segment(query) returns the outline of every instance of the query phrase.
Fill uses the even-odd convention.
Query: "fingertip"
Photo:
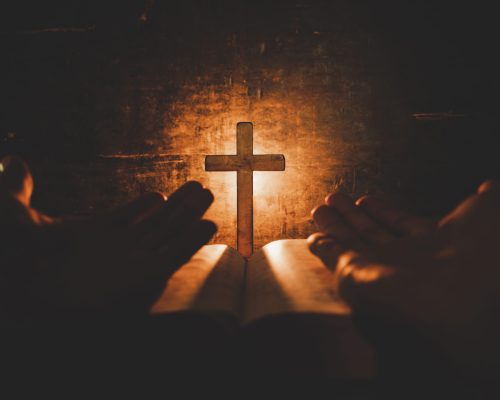
[[[356,200],[355,204],[359,207],[370,213],[372,212],[377,213],[384,212],[393,207],[391,206],[392,202],[390,199],[384,198],[379,196],[367,194],[363,196]]]
[[[128,206],[124,206],[126,211],[134,213],[151,212],[161,207],[165,202],[166,197],[160,192],[146,192],[134,200],[129,203]]]
[[[316,254],[316,251],[319,240],[325,236],[325,234],[323,233],[318,232],[311,234],[307,239],[307,243],[310,250],[312,252]]]
[[[198,208],[204,209],[208,208],[213,202],[214,201],[214,197],[211,191],[207,189],[203,189],[198,193],[196,193],[196,196],[192,195],[186,199],[189,205],[194,209],[200,209]]]
[[[10,170],[22,171],[23,173],[29,172],[29,168],[25,161],[21,158],[16,156],[8,155],[9,156],[5,156],[1,161],[1,165],[2,164],[5,171]]]
[[[193,181],[188,181],[182,185],[172,193],[169,197],[173,199],[178,198],[180,198],[179,199],[184,197],[189,196],[202,190],[203,186],[197,181],[191,180]]]
[[[336,267],[339,255],[342,253],[343,249],[342,245],[330,235],[319,232],[309,236],[307,240],[310,252],[320,259],[326,268],[331,271],[334,271]]]
[[[358,206],[362,206],[366,204],[367,202],[371,202],[373,200],[373,196],[368,195],[364,195],[360,197],[355,201],[355,205]]]
[[[352,198],[347,195],[343,193],[339,192],[334,192],[327,196],[325,201],[328,206],[335,207],[339,207],[341,208],[347,205],[349,205],[353,203]]]
[[[317,221],[318,219],[322,219],[325,215],[331,211],[327,205],[320,205],[312,210],[311,214],[314,220]]]
[[[342,193],[338,192],[333,192],[326,196],[325,200],[325,204],[330,205],[328,206],[333,206],[339,197],[341,198],[342,197]]]
[[[20,158],[16,156],[5,156],[0,163],[0,183],[3,190],[9,192],[20,200],[24,205],[29,205],[34,185],[32,176],[28,165]]]
[[[197,181],[193,180],[189,180],[191,181],[188,181],[184,184],[181,187],[185,189],[185,190],[194,191],[203,189],[203,187],[201,183]]]
[[[146,192],[127,203],[114,209],[100,217],[105,223],[109,223],[113,225],[118,224],[118,226],[133,224],[136,224],[153,215],[159,210],[160,210],[165,203],[165,196],[159,192]]]
[[[208,189],[204,189],[205,194],[206,193],[207,199],[211,205],[215,199],[215,198],[212,192]]]
[[[162,203],[167,200],[167,196],[163,193],[158,191],[153,191],[155,192],[146,192],[146,193],[142,195],[143,200],[149,202],[153,204],[158,203]]]
[[[337,243],[332,237],[327,234],[322,233],[318,232],[311,235],[307,238],[307,241],[310,251],[317,255],[321,255],[325,250],[330,249]]]
[[[199,182],[193,181],[189,181],[176,191],[169,199],[170,204],[185,204],[189,209],[198,213],[204,213],[213,202],[214,201],[214,197],[211,191],[203,188]]]
[[[315,218],[314,217],[314,216],[316,213],[319,207],[323,207],[321,206],[316,206],[318,207],[314,207],[310,212],[311,217]]]
[[[491,190],[500,188],[500,182],[493,180],[487,180],[480,185],[478,189],[478,193],[483,193]]]
[[[371,211],[378,210],[376,211],[385,210],[387,207],[387,203],[386,203],[380,199],[382,198],[372,195],[365,195],[356,200],[355,205],[365,210],[366,211]]]
[[[202,229],[206,231],[210,236],[212,236],[217,232],[218,228],[217,224],[210,220],[201,220],[200,222]]]

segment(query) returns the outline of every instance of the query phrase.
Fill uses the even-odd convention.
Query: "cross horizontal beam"
[[[266,154],[264,155],[254,155],[247,157],[242,157],[238,155],[207,155],[205,161],[205,169],[208,171],[239,171],[243,170],[262,171],[285,171],[285,157],[281,154]]]

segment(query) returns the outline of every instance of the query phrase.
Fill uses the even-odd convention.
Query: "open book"
[[[235,250],[225,245],[206,245],[185,265],[170,278],[164,292],[152,309],[152,313],[190,312],[207,313],[225,317],[237,323],[239,329],[246,329],[250,326],[269,325],[275,334],[277,324],[284,327],[279,335],[289,336],[297,330],[296,326],[306,327],[307,337],[298,340],[313,342],[306,344],[316,348],[323,363],[331,357],[333,376],[361,377],[370,375],[372,371],[372,354],[370,346],[359,336],[352,323],[350,309],[337,295],[334,284],[334,275],[324,267],[321,261],[308,250],[306,240],[275,240],[257,251],[247,261]],[[262,336],[268,340],[269,333]]]

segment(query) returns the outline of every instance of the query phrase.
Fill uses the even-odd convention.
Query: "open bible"
[[[334,275],[326,269],[320,260],[310,253],[305,240],[280,240],[269,243],[246,260],[235,250],[225,245],[206,245],[185,265],[170,278],[163,293],[151,310],[153,314],[182,313],[209,314],[223,320],[235,330],[240,337],[244,337],[244,346],[256,354],[263,351],[269,361],[269,354],[274,352],[282,365],[289,356],[291,362],[297,364],[311,362],[321,367],[321,373],[332,377],[351,378],[369,377],[373,371],[373,354],[371,348],[359,335],[354,327],[349,307],[339,298],[334,285]]]

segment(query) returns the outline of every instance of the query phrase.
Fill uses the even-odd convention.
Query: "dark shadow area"
[[[499,61],[495,51],[498,28],[493,4],[426,0],[413,5],[395,1],[369,2],[311,0],[254,2],[225,0],[154,1],[29,1],[4,4],[0,42],[3,48],[0,132],[0,155],[15,153],[25,157],[33,168],[36,182],[35,206],[60,214],[78,214],[98,211],[148,189],[173,190],[177,181],[188,177],[190,157],[160,165],[150,160],[115,160],[98,158],[103,154],[155,154],[169,152],[173,139],[163,132],[175,130],[178,113],[174,106],[181,90],[197,93],[213,86],[216,98],[229,85],[243,83],[248,89],[244,97],[251,103],[260,96],[274,95],[286,96],[300,91],[318,96],[317,120],[306,128],[331,134],[331,151],[349,173],[347,178],[320,183],[326,187],[337,186],[356,195],[368,192],[381,192],[400,199],[417,212],[432,215],[443,214],[486,178],[500,177],[500,167],[496,151],[499,123]],[[192,111],[200,121],[207,109],[200,106]],[[206,127],[195,122],[192,130],[202,132]]]
[[[133,382],[144,382],[150,385],[175,382],[179,379],[189,377],[193,379],[217,379],[231,370],[229,360],[230,354],[227,350],[232,342],[236,324],[230,320],[193,312],[184,312],[145,318],[115,318],[110,315],[68,318],[54,321],[43,321],[32,326],[2,329],[2,361],[3,379],[22,380],[27,383],[39,380],[54,388],[70,383],[95,385],[102,381],[108,385],[126,385]]]
[[[242,257],[234,249],[226,248],[216,265],[205,280],[196,297],[193,302],[192,307],[195,309],[217,309],[230,308],[229,313],[237,320],[241,314],[243,308],[245,277],[245,265]]]
[[[283,314],[262,318],[244,327],[239,339],[242,353],[242,359],[246,360],[244,368],[246,372],[258,380],[289,379],[317,379],[321,381],[356,382],[368,381],[376,375],[377,364],[375,355],[363,339],[353,331],[353,327],[347,323],[339,323],[339,319],[325,314],[309,313],[296,313],[294,314]]]

